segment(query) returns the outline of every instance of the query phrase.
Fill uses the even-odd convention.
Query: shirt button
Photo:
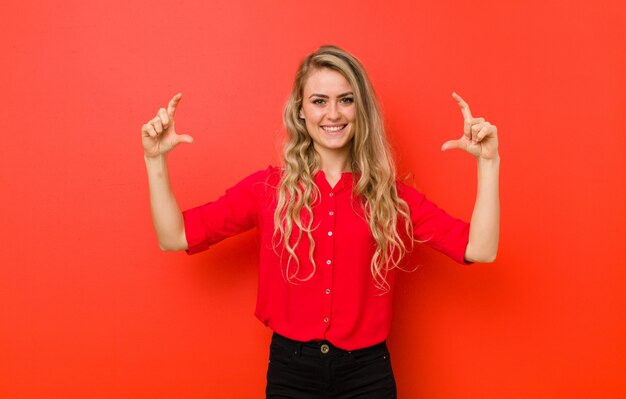
[[[324,318],[324,323],[328,323],[329,319],[330,318]]]
[[[326,264],[330,265],[332,263],[331,260],[327,260],[326,263]]]
[[[335,196],[333,195],[335,194],[331,192],[329,195],[331,197]]]
[[[330,216],[333,216],[334,214],[333,210],[332,212],[331,210],[329,213]]]
[[[330,294],[331,290],[330,289],[326,289],[325,292],[326,294]]]
[[[329,352],[330,348],[327,344],[322,344],[324,345],[321,345],[320,349],[322,354],[327,354]]]
[[[328,234],[328,236],[332,236],[333,235],[332,231],[329,231]]]

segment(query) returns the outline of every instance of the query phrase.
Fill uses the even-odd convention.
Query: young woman
[[[471,224],[451,217],[418,192],[398,181],[375,94],[364,68],[354,56],[334,46],[324,46],[304,59],[298,70],[284,116],[288,138],[284,151],[284,165],[255,172],[235,185],[215,201],[181,213],[170,187],[165,155],[179,143],[192,143],[192,137],[175,133],[175,112],[181,98],[179,93],[142,128],[142,138],[149,181],[152,216],[161,249],[200,252],[225,238],[256,227],[260,233],[259,287],[256,316],[274,331],[270,349],[266,394],[268,398],[396,398],[396,386],[385,341],[391,324],[391,303],[396,269],[401,267],[401,259],[418,242],[431,246],[461,263],[494,261],[497,252],[499,233],[499,208],[498,185],[499,162],[497,128],[482,118],[474,118],[460,95],[452,94],[464,116],[464,132],[460,139],[446,142],[441,149],[463,149],[475,157],[478,165],[478,191]]]

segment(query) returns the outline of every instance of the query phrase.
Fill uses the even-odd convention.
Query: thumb
[[[465,149],[466,145],[465,144],[462,140],[449,140],[442,145],[441,150],[445,151],[453,149]]]
[[[176,138],[176,144],[185,143],[190,144],[194,142],[193,137],[190,136],[186,134],[181,134],[183,135],[177,135]]]

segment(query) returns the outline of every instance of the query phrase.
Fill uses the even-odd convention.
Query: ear
[[[300,108],[299,113],[299,118],[301,119],[305,119],[304,116],[302,109],[303,108]]]

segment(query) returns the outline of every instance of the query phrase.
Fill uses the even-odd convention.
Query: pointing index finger
[[[468,119],[472,118],[472,115],[469,106],[457,93],[453,92],[452,95],[461,109],[464,119]]]
[[[177,93],[179,94],[174,95],[170,101],[167,108],[167,112],[170,116],[174,117],[176,110],[177,107],[182,97],[182,93]]]

